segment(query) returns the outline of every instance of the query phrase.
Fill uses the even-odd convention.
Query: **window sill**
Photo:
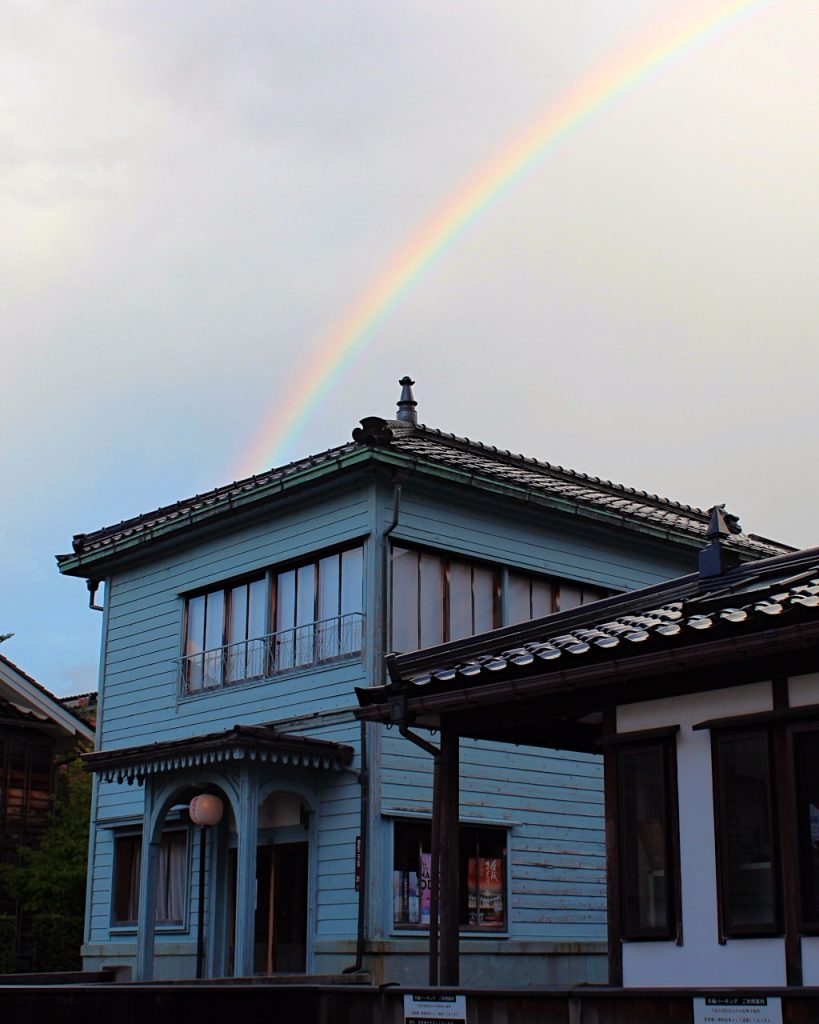
[[[189,931],[189,927],[186,923],[161,924],[158,923],[154,925],[155,935],[170,934],[187,934]],[[128,937],[137,935],[138,931],[138,924],[112,924],[110,927],[110,934],[112,938],[122,936]]]

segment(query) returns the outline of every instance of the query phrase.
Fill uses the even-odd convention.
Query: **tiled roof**
[[[353,433],[353,441],[277,468],[88,533],[75,534],[72,553],[56,556],[61,571],[77,571],[80,565],[142,543],[157,540],[169,534],[247,508],[295,486],[307,484],[317,473],[339,471],[358,463],[370,453],[387,453],[394,461],[420,471],[435,469],[447,471],[458,481],[496,487],[500,485],[526,497],[538,498],[566,511],[618,517],[622,522],[697,540],[705,536],[709,514],[700,509],[559,466],[506,451],[422,425],[369,416]],[[750,534],[736,533],[728,543],[747,557],[762,557],[793,550],[787,546]]]
[[[746,564],[717,577],[704,578],[697,573],[650,588],[602,600],[578,609],[424,651],[392,657],[390,664],[391,683],[385,687],[357,689],[360,705],[386,704],[396,695],[412,696],[478,687],[495,679],[539,675],[666,648],[679,648],[702,640],[727,638],[811,620],[819,625],[819,549],[810,549],[782,557]]]
[[[46,709],[52,704],[55,711],[59,708],[63,708],[71,717],[81,724],[83,730],[87,730],[89,727],[87,722],[76,711],[72,706],[64,704],[63,700],[55,695],[44,686],[4,655],[0,654],[0,678],[4,668],[11,674],[6,677],[11,684],[16,674],[23,686],[28,685],[41,695]]]

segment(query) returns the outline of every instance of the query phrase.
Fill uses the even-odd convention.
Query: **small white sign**
[[[425,1022],[433,1021],[439,1024],[466,1024],[466,996],[443,993],[432,994],[404,994],[404,1018],[405,1024],[425,1024]]]
[[[759,996],[714,996],[712,997],[695,997],[693,1001],[694,1015],[694,1024],[782,1024],[781,997]]]

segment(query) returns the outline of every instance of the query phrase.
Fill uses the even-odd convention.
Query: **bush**
[[[16,967],[16,920],[12,915],[2,914],[0,918],[0,974],[14,973]]]

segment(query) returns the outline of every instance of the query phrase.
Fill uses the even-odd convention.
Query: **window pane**
[[[498,574],[493,571],[475,566],[473,570],[473,595],[474,633],[479,633],[494,629],[497,624],[495,612]]]
[[[363,547],[358,547],[343,552],[341,558],[341,614],[349,617],[342,624],[341,649],[343,653],[351,653],[362,650],[362,625],[361,614],[364,606],[363,591]]]
[[[423,552],[420,556],[419,569],[420,640],[421,648],[435,645],[443,642],[443,565],[440,558]]]
[[[670,854],[671,850],[669,812],[666,801],[667,783],[664,751],[662,746],[619,751],[620,829],[623,933],[625,937],[655,936],[669,937],[674,923]]]
[[[205,606],[205,597],[202,595],[189,600],[187,612],[187,631],[185,649],[187,672],[187,687],[189,691],[195,691],[201,689],[203,681],[203,673],[204,663],[202,655],[204,648]]]
[[[528,621],[531,617],[531,587],[529,578],[517,573],[509,573],[508,612],[509,620],[507,624],[514,624],[519,622]]]
[[[114,895],[113,922],[119,924],[135,923],[137,919],[141,840],[139,836],[129,836],[115,838]]]
[[[802,906],[802,921],[815,927],[819,922],[819,731],[797,732],[794,737],[794,750],[796,781],[796,804],[798,827]]]
[[[268,674],[267,657],[267,644],[263,639],[268,631],[268,624],[266,606],[266,583],[264,579],[252,581],[248,586],[248,618],[247,673],[248,679]]]
[[[398,652],[413,651],[419,649],[418,573],[418,564],[419,558],[417,552],[395,547],[392,554],[392,650]]]
[[[298,568],[296,584],[296,623],[297,627],[295,637],[295,661],[296,665],[312,663],[315,659],[314,646],[314,623],[316,615],[316,564],[312,563]]]
[[[295,654],[293,628],[295,624],[296,608],[296,575],[294,569],[278,575],[276,589],[276,639],[275,666],[276,670],[282,670],[293,666]]]
[[[583,592],[580,587],[567,583],[561,582],[559,586],[559,611],[563,611],[580,606],[583,602]]]
[[[552,613],[553,609],[552,602],[552,586],[551,582],[539,580],[532,580],[532,618],[538,618],[546,616]]]
[[[777,909],[770,792],[769,743],[767,733],[719,736],[716,741],[719,800],[719,845],[722,888],[723,929],[726,935],[770,932],[776,929]]]
[[[319,560],[319,596],[318,619],[321,623],[317,640],[317,656],[320,660],[338,656],[340,652],[340,623],[338,618],[340,606],[340,573],[341,561],[338,553]]]
[[[449,625],[447,639],[454,640],[473,635],[472,586],[472,572],[470,564],[459,562],[451,562],[447,571],[448,582]]]
[[[221,648],[224,642],[224,591],[218,591],[206,595],[205,644],[206,653],[204,657],[204,687],[222,685],[222,652]]]
[[[155,909],[155,920],[157,924],[179,924],[183,923],[187,872],[187,835],[183,830],[163,834],[158,857],[157,886]],[[136,924],[138,917],[139,887],[141,859],[141,835],[120,836],[115,839],[114,872],[113,924]]]
[[[227,681],[234,681],[246,678],[247,674],[247,653],[245,641],[247,636],[247,615],[248,589],[247,584],[232,588],[230,592],[230,620],[228,638],[230,647],[226,654]]]
[[[425,823],[396,822],[394,834],[393,892],[393,920],[396,925],[428,926],[430,918],[430,882],[431,862],[430,827]]]

